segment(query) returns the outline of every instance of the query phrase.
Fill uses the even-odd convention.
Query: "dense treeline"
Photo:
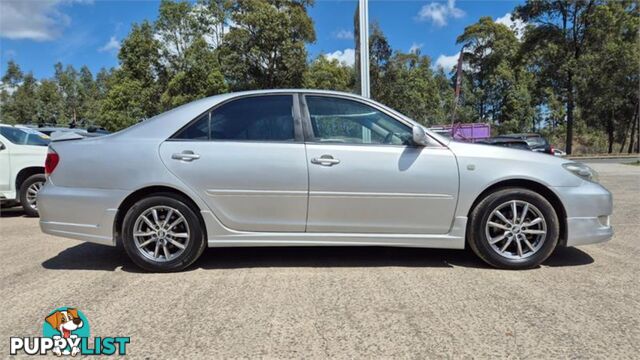
[[[372,97],[426,124],[444,124],[452,121],[492,123],[495,133],[537,131],[549,136],[556,147],[566,145],[568,152],[607,152],[638,151],[640,64],[639,8],[635,1],[576,0],[572,1],[529,1],[513,9],[513,20],[521,20],[527,25],[523,30],[511,29],[486,17],[467,27],[456,41],[463,48],[462,91],[453,120],[455,69],[449,74],[433,66],[430,58],[417,52],[406,53],[392,49],[380,27],[373,23],[370,34],[371,88]],[[162,0],[157,20],[133,25],[118,54],[119,67],[94,74],[84,65],[79,71],[72,66],[55,65],[55,76],[50,79],[35,79],[31,73],[24,74],[16,63],[10,61],[3,77],[0,97],[2,123],[90,123],[117,130],[192,100],[225,92],[266,88],[315,88],[356,92],[357,75],[353,67],[321,56],[309,61],[305,45],[315,41],[314,24],[307,11],[313,0],[199,0],[195,3],[171,0]]]

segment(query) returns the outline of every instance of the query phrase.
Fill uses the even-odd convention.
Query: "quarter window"
[[[306,96],[313,133],[313,141],[327,143],[370,144],[411,145],[412,133],[410,128],[382,112],[374,108],[359,102],[345,99],[322,96]]]
[[[207,112],[195,121],[174,136],[174,139],[189,140],[209,140],[209,113]]]

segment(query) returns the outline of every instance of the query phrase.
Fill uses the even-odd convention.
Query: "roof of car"
[[[329,95],[352,98],[367,102],[371,102],[383,107],[390,112],[412,124],[417,124],[415,121],[393,109],[378,103],[371,99],[363,97],[358,94],[326,90],[304,89],[272,89],[268,90],[255,90],[221,94],[201,99],[185,104],[141,122],[119,132],[112,134],[116,137],[127,136],[134,136],[140,138],[166,138],[175,132],[174,126],[168,127],[163,126],[166,120],[183,125],[192,120],[204,112],[225,101],[245,96],[260,95],[303,93],[323,95]],[[446,143],[447,138],[441,140]],[[166,129],[172,129],[170,132]]]

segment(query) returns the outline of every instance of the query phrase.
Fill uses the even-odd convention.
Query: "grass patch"
[[[640,166],[640,160],[637,161],[632,163],[626,163],[626,165],[636,166]]]

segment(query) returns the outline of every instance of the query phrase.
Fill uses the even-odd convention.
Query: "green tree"
[[[411,53],[407,54],[397,52],[389,60],[386,72],[381,80],[385,85],[383,103],[424,124],[431,125],[435,123],[442,117],[440,105],[441,103],[440,96],[431,66],[430,57],[422,56],[418,53]]]
[[[516,7],[514,16],[530,24],[525,31],[523,49],[531,63],[528,69],[534,74],[539,83],[537,88],[550,88],[560,96],[566,108],[566,152],[571,155],[574,132],[574,125],[576,101],[576,74],[580,66],[591,28],[590,20],[597,5],[597,0],[578,0],[574,1],[556,0],[527,0],[526,4]]]
[[[373,23],[371,27],[371,33],[369,45],[370,51],[370,70],[371,92],[373,98],[378,101],[397,110],[421,123],[430,124],[441,122],[445,116],[445,99],[448,95],[443,95],[440,88],[443,79],[436,80],[435,75],[431,67],[431,61],[429,57],[420,55],[419,52],[406,54],[399,52],[394,52],[386,37],[377,23]]]
[[[632,1],[610,1],[596,8],[590,18],[591,28],[580,67],[577,73],[577,104],[579,105],[581,117],[589,128],[604,131],[607,135],[607,152],[614,152],[614,142],[621,143],[620,151],[624,150],[628,132],[633,132],[638,114],[638,88],[640,84],[640,44],[638,34],[640,26],[637,4]],[[630,143],[635,140],[634,134],[630,135]]]
[[[14,87],[18,86],[21,82],[23,78],[23,74],[18,64],[16,64],[13,60],[9,60],[7,64],[7,69],[1,80],[4,87],[5,86]]]
[[[36,103],[36,115],[34,121],[40,124],[56,124],[60,122],[60,119],[63,115],[63,109],[64,107],[63,100],[56,81],[45,79],[40,84],[35,91]]]
[[[11,124],[16,123],[17,119],[16,114],[17,109],[15,104],[14,97],[15,91],[22,82],[24,76],[18,64],[11,60],[7,63],[6,73],[2,77],[2,83],[0,87],[0,121]]]
[[[166,70],[161,62],[160,43],[156,38],[152,26],[147,21],[140,24],[134,24],[130,33],[123,41],[118,57],[120,62],[120,68],[109,75],[103,73],[103,77],[100,81],[102,86],[109,89],[100,104],[99,124],[111,130],[118,130],[136,123],[140,120],[158,114],[161,110],[160,100],[167,77]]]
[[[169,82],[166,89],[161,98],[164,108],[172,108],[197,99],[222,93],[227,91],[227,87],[220,69],[217,58],[213,50],[210,49],[204,38],[200,37],[185,51],[185,61],[184,68],[176,73]]]
[[[354,88],[355,75],[353,67],[342,64],[336,59],[329,60],[324,56],[320,56],[313,60],[304,74],[303,84],[304,88],[332,90],[348,92],[352,92]]]
[[[37,82],[32,73],[27,73],[23,78],[22,82],[12,95],[11,105],[9,111],[9,117],[12,123],[27,124],[35,123],[37,120],[37,98],[36,94],[37,88]]]
[[[110,89],[106,98],[101,102],[100,119],[99,124],[111,131],[116,131],[130,126],[149,116],[145,108],[145,102],[148,101],[148,92],[142,81],[123,76],[118,73],[111,80]]]
[[[55,79],[58,85],[64,105],[64,111],[62,115],[59,119],[61,124],[75,124],[79,119],[80,104],[79,81],[79,74],[72,65],[68,65],[65,69],[62,64],[58,62],[54,65],[55,75]]]
[[[229,26],[233,1],[229,0],[198,0],[193,12],[197,23],[200,27],[203,34],[206,34],[209,40],[214,47],[218,47],[222,44],[224,35]]]
[[[391,58],[393,51],[386,37],[382,31],[378,23],[375,22],[371,25],[369,41],[370,85],[371,97],[376,100],[383,102],[389,98],[388,83],[385,83],[384,78],[388,64]]]
[[[518,57],[519,43],[513,30],[502,24],[495,23],[490,17],[482,17],[478,22],[465,28],[464,32],[457,38],[457,43],[463,45],[463,71],[464,81],[469,81],[472,86],[466,90],[473,92],[465,97],[465,106],[469,106],[475,110],[475,121],[488,121],[498,126],[498,132],[509,132],[520,131],[533,128],[535,116],[535,109],[533,100],[529,92],[532,85],[532,79],[521,64]]]
[[[186,53],[194,41],[202,35],[203,27],[197,20],[194,12],[193,5],[187,1],[162,0],[159,9],[159,16],[155,23],[155,28],[159,41],[162,56],[168,63],[173,73],[185,70],[186,64]]]
[[[78,82],[79,106],[79,118],[83,124],[82,125],[87,126],[94,123],[99,110],[99,102],[101,98],[96,82],[90,70],[87,66],[82,66],[80,70]]]
[[[307,63],[307,55],[305,44],[315,41],[315,33],[312,21],[305,8],[313,3],[309,0],[247,0],[234,2],[231,15],[232,25],[219,49],[223,70],[233,90],[294,87],[301,87]]]

